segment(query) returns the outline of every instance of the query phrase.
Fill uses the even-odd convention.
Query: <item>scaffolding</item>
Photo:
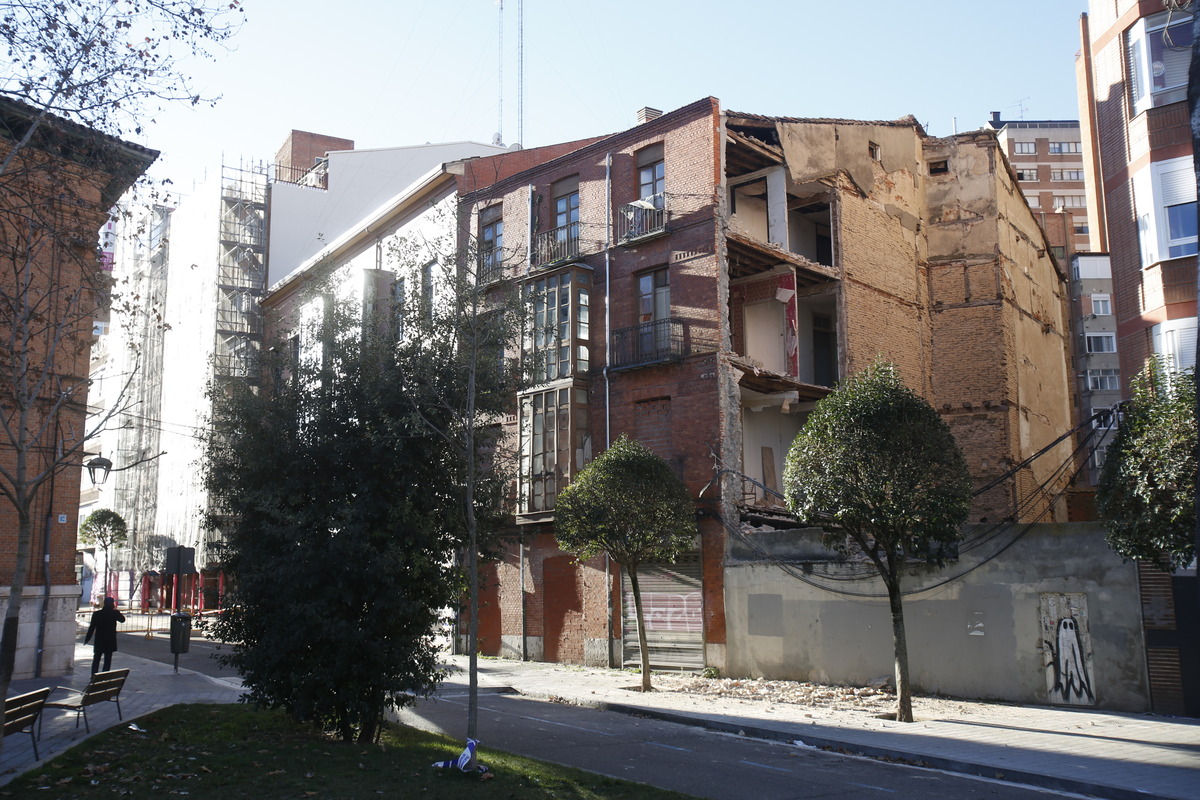
[[[266,288],[266,263],[267,167],[261,163],[250,167],[222,165],[219,232],[220,249],[217,282],[216,338],[214,360],[214,375],[218,380],[229,379],[255,382],[257,356],[262,342],[263,324],[260,303]]]
[[[169,256],[169,233],[173,208],[157,205],[147,209],[141,217],[129,221],[129,247],[125,260],[130,294],[143,299],[144,311],[130,316],[129,343],[126,353],[137,353],[137,362],[125,369],[134,369],[116,425],[118,431],[115,461],[123,465],[138,465],[113,484],[113,508],[126,520],[130,533],[128,548],[122,568],[143,571],[154,568],[161,560],[154,534],[157,525],[159,464],[157,456],[161,451],[161,426],[163,346],[163,324],[157,312],[165,307]]]

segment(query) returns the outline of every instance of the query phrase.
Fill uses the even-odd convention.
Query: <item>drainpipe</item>
[[[612,222],[611,207],[611,173],[612,155],[610,151],[605,158],[605,210],[606,214],[605,233],[605,364],[603,373],[605,385],[605,450],[611,445],[610,385],[609,373],[611,360],[611,317],[610,313],[611,299],[611,226]],[[614,668],[613,657],[613,622],[614,606],[610,555],[605,551],[605,582],[607,598],[606,649],[607,668]]]
[[[527,248],[526,259],[527,268],[532,265],[532,261],[534,229],[534,212],[535,214],[534,188],[533,184],[529,184],[528,189],[528,215],[527,219],[528,225]]]
[[[525,572],[526,560],[524,537],[522,535],[519,544],[520,596],[521,596],[520,655],[523,662],[528,661],[527,642],[527,620]]]

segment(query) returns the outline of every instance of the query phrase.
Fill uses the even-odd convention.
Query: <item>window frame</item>
[[[1037,155],[1036,141],[1013,141],[1013,155]]]
[[[671,333],[667,320],[671,319],[671,283],[669,266],[657,266],[634,274],[634,310],[638,327],[636,345],[636,352],[639,359],[669,351]]]
[[[523,348],[531,363],[531,381],[535,386],[587,374],[590,369],[590,308],[591,274],[586,269],[569,268],[535,276],[525,283],[526,298],[531,310],[530,323],[523,338]]]
[[[1085,375],[1089,392],[1114,391],[1120,391],[1120,370],[1115,368],[1099,368],[1093,369],[1089,368]]]
[[[1117,352],[1115,332],[1085,332],[1085,349],[1088,354],[1108,354]],[[1093,341],[1098,343],[1103,342],[1111,343],[1111,348],[1093,347]]]
[[[479,209],[478,224],[479,280],[483,282],[498,279],[503,268],[503,230],[504,224],[502,202]]]
[[[1078,154],[1082,153],[1082,143],[1079,141],[1048,141],[1048,154],[1054,155],[1071,154]]]
[[[1130,106],[1130,116],[1134,117],[1152,108],[1186,100],[1187,70],[1189,64],[1192,27],[1192,15],[1179,11],[1165,11],[1140,19],[1126,31],[1123,40],[1124,71],[1128,90],[1125,94]],[[1172,35],[1181,34],[1177,45],[1183,55],[1168,60],[1163,54],[1173,51],[1165,50],[1164,35],[1169,23]],[[1162,63],[1161,74],[1155,74],[1154,63]],[[1161,60],[1156,60],[1156,48],[1160,48],[1157,54]],[[1173,77],[1175,82],[1168,83]]]

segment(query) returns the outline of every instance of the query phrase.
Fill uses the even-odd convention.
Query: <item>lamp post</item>
[[[112,470],[113,464],[110,460],[102,456],[97,456],[84,463],[84,465],[88,471],[90,480],[93,486],[103,485],[106,481],[109,474]]]
[[[50,561],[51,555],[51,538],[53,530],[53,505],[55,494],[55,473],[50,476],[49,497],[50,507],[47,512],[45,529],[43,563],[43,601],[39,619],[37,643],[35,654],[34,676],[40,679],[41,675],[51,589]],[[92,486],[102,485],[106,480],[113,467],[112,461],[100,455],[87,461],[82,465],[87,469]]]

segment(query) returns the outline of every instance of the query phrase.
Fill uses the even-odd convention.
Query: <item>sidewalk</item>
[[[213,678],[182,668],[175,674],[173,666],[117,652],[113,660],[113,668],[129,668],[131,672],[120,697],[121,714],[124,721],[119,720],[116,704],[102,703],[89,707],[88,719],[92,734],[123,724],[155,710],[180,703],[235,703],[241,693],[240,682]],[[23,732],[6,737],[0,757],[0,787],[18,775],[74,746],[89,735],[82,722],[76,728],[75,713],[63,710],[49,709],[44,712],[42,737],[37,744],[41,760],[35,760],[31,738]],[[76,642],[74,674],[50,678],[12,681],[9,694],[16,695],[47,686],[60,686],[81,689],[89,682],[93,647]],[[51,702],[70,695],[64,691],[51,694]]]
[[[665,691],[644,695],[628,688],[640,684],[639,676],[625,672],[544,663],[481,659],[479,663],[480,687],[495,690],[504,686],[531,698],[563,701],[620,713],[645,715],[708,729],[888,759],[960,773],[1119,800],[1156,797],[1186,800],[1200,798],[1200,721],[1167,717],[914,698],[915,723],[903,724],[880,719],[857,708],[805,706]],[[237,681],[215,679],[187,670],[118,653],[113,665],[132,669],[120,702],[125,722],[118,721],[115,707],[95,706],[89,716],[93,733],[122,724],[151,711],[174,704],[236,702],[241,690]],[[38,745],[43,762],[59,754],[88,736],[68,712],[50,710],[44,721],[44,734]],[[16,734],[6,738],[0,760],[0,786],[36,764],[28,735]],[[87,684],[91,647],[76,645],[76,674],[63,678],[15,681],[10,692],[16,694],[55,684],[79,688]],[[450,656],[446,661],[464,672],[451,677],[456,682],[465,681],[466,657]],[[671,681],[655,678],[664,687]]]
[[[1055,790],[1116,799],[1156,797],[1189,800],[1200,798],[1200,721],[1150,715],[914,698],[914,724],[895,723],[855,709],[821,708],[666,691],[644,694],[628,689],[641,683],[638,674],[542,663],[480,659],[478,680],[482,688],[508,687],[522,695],[647,716],[715,730],[881,758]],[[466,657],[452,656],[447,660],[464,672],[451,678],[465,683]]]

